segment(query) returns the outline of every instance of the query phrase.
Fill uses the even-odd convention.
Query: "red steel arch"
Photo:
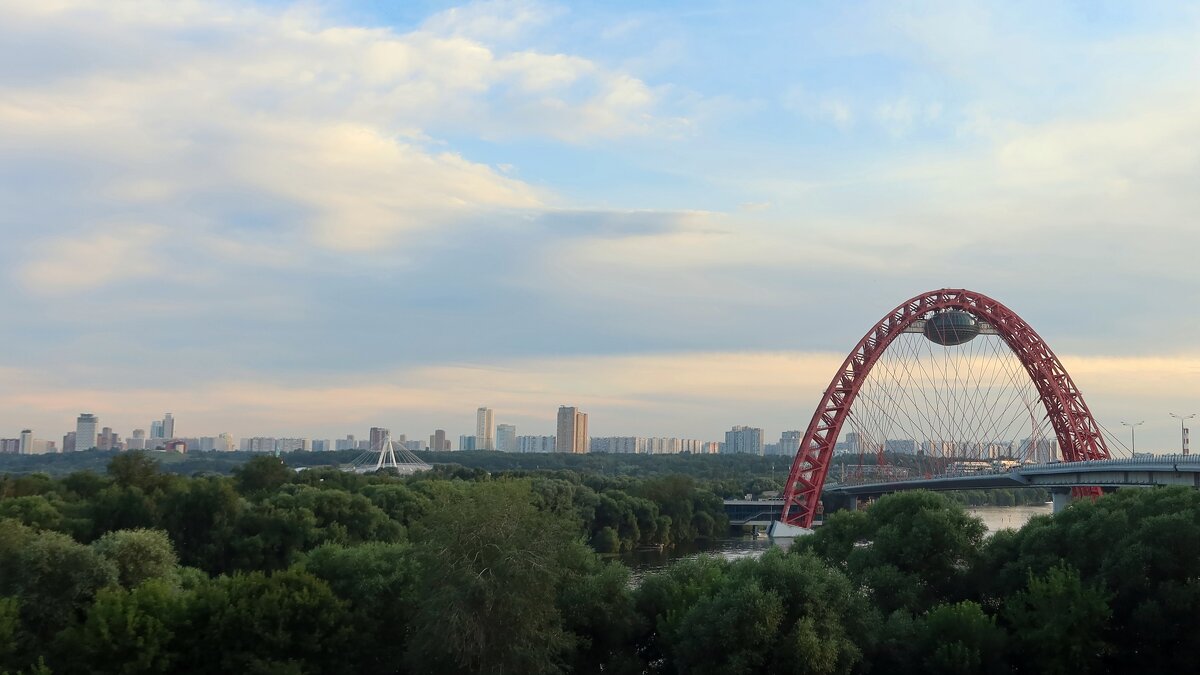
[[[990,324],[1021,361],[1036,387],[1058,440],[1064,461],[1078,461],[1110,458],[1107,446],[1081,394],[1060,362],[1042,338],[1012,310],[986,295],[963,289],[942,289],[919,295],[904,302],[879,321],[859,342],[846,359],[826,390],[802,439],[789,474],[781,519],[786,524],[809,528],[817,512],[831,457],[843,424],[863,382],[878,359],[897,336],[916,321],[936,311],[953,309],[965,311]]]

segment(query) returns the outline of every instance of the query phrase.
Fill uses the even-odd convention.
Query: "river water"
[[[746,537],[715,540],[702,545],[693,544],[662,551],[655,549],[632,551],[620,555],[619,559],[634,572],[635,578],[663,569],[678,560],[705,555],[717,555],[729,560],[760,556],[767,550],[776,545],[787,547],[791,545],[792,539],[771,540],[766,537],[755,539]],[[968,507],[967,511],[983,520],[989,535],[1001,529],[1018,529],[1036,515],[1049,515],[1052,511],[1050,503],[1037,505]]]

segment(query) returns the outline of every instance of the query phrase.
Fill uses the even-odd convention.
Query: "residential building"
[[[162,437],[166,439],[172,439],[176,438],[175,431],[175,425],[172,413],[168,412],[164,413],[164,417],[161,423],[162,431]]]
[[[33,432],[28,429],[21,430],[19,441],[20,448],[19,449],[20,454],[33,454]]]
[[[459,440],[459,451],[472,451],[476,449],[476,436],[460,435]]]
[[[75,438],[76,440],[76,432],[72,431],[63,436],[63,453],[74,452],[76,447]]]
[[[775,454],[786,456],[795,456],[799,449],[803,435],[802,431],[794,430],[782,432]]]
[[[764,448],[762,429],[739,425],[734,427],[725,434],[725,442],[723,452],[734,454],[747,454],[762,455]]]
[[[444,429],[438,429],[430,436],[429,445],[430,449],[434,451],[451,451],[451,445]]]
[[[146,433],[144,429],[134,429],[127,441],[127,449],[132,450],[139,450],[146,449]]]
[[[76,451],[89,450],[95,448],[97,444],[97,434],[98,418],[95,414],[83,413],[77,419],[77,423],[75,435],[75,447]]]
[[[155,420],[151,422],[150,435],[150,439],[160,439],[164,438],[163,423],[161,420]],[[146,444],[150,447],[153,447],[155,441],[151,441]]]
[[[97,438],[97,449],[102,450],[107,450],[120,449],[120,440],[119,435],[114,432],[111,427],[104,427]]]
[[[507,424],[500,424],[496,426],[496,434],[495,449],[504,452],[517,452],[517,437],[515,425]]]
[[[337,439],[335,442],[335,449],[339,451],[356,449],[358,445],[353,434],[347,435],[345,439]]]
[[[388,440],[390,433],[389,429],[377,427],[371,427],[369,434],[370,450],[373,452],[380,452],[383,448],[384,443]]]
[[[312,448],[313,452],[324,452],[329,451],[332,447],[330,441],[326,439],[312,439]]]
[[[559,406],[557,420],[556,451],[577,454],[587,453],[588,448],[588,416],[575,407]]]
[[[10,439],[0,439],[0,454],[27,454],[21,451],[22,442],[20,438],[12,438]]]
[[[476,431],[476,438],[475,447],[479,450],[496,450],[494,412],[491,408],[484,407],[477,408]]]
[[[517,443],[518,452],[525,453],[550,453],[556,450],[556,436],[517,436]]]

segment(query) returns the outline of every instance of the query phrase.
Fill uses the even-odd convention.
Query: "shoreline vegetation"
[[[638,475],[612,475],[590,467],[498,470],[444,465],[415,476],[360,475],[319,468],[297,473],[278,458],[257,455],[225,475],[167,473],[156,455],[132,451],[108,457],[103,471],[0,476],[0,672],[519,673],[939,673],[1188,671],[1199,625],[1200,587],[1194,569],[1200,553],[1200,493],[1189,489],[1125,490],[985,538],[983,524],[950,495],[912,492],[884,497],[861,511],[831,513],[816,533],[755,559],[687,558],[630,584],[630,570],[601,552],[700,540],[725,528],[719,491],[767,480],[753,464],[722,482],[660,470],[644,459]]]

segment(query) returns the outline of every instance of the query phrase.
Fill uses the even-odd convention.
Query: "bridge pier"
[[[1052,502],[1052,513],[1057,514],[1067,508],[1071,503],[1072,499],[1071,488],[1051,488]]]

